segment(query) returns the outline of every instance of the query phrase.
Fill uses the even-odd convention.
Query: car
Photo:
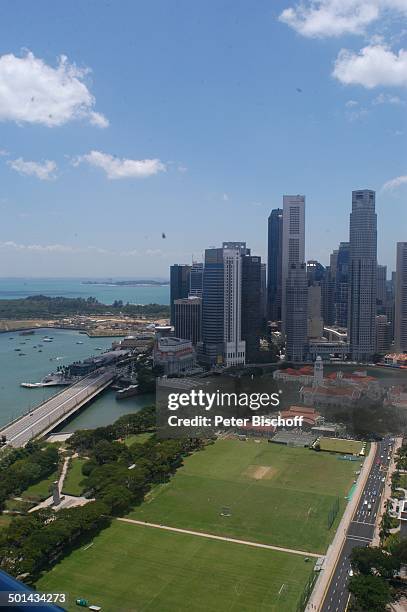
[[[367,505],[368,503],[368,501],[366,500],[364,500],[364,505]]]
[[[372,507],[371,503],[369,503],[368,506],[368,511],[370,511]]]
[[[354,574],[354,573],[351,567],[348,572],[348,574],[351,578]]]

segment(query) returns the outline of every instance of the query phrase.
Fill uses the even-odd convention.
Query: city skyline
[[[181,3],[171,11],[163,5],[145,6],[124,2],[119,9],[90,2],[78,13],[72,6],[60,9],[45,2],[33,8],[18,2],[4,5],[0,59],[0,117],[2,134],[0,140],[0,276],[81,277],[166,277],[171,262],[203,261],[205,247],[227,240],[244,240],[266,262],[267,232],[265,222],[272,209],[280,208],[283,193],[304,193],[307,199],[306,259],[315,259],[327,266],[332,249],[348,238],[347,224],[352,190],[369,189],[377,191],[378,235],[378,261],[395,271],[396,243],[405,240],[407,183],[405,145],[407,68],[401,6],[376,0],[369,18],[357,18],[356,1],[338,15],[338,4],[329,1],[299,4],[295,0],[236,7],[232,20],[227,5],[199,7]],[[90,47],[86,32],[91,28],[94,33]],[[322,5],[325,19],[321,26]]]

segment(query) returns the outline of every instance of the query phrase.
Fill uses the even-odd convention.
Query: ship
[[[35,331],[33,330],[24,330],[19,333],[20,336],[26,336],[35,334]]]
[[[139,391],[139,385],[137,384],[132,384],[134,385],[129,385],[128,387],[121,389],[116,392],[116,399],[123,399],[137,395]]]
[[[26,382],[20,383],[20,386],[26,388],[39,388],[51,386],[64,386],[72,384],[73,381],[64,377],[61,373],[53,373],[46,376],[41,382],[33,383]]]

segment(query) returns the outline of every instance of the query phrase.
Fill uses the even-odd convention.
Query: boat
[[[47,338],[43,338],[43,342],[51,342],[54,340],[51,338],[45,337]]]
[[[19,333],[20,336],[26,336],[35,334],[35,331],[33,330],[24,330]]]
[[[77,345],[81,345],[84,344],[83,341],[77,341],[76,343]]]
[[[17,351],[21,351],[21,348],[16,348],[13,350]]]
[[[26,356],[26,354],[24,353],[19,353],[19,356]]]
[[[100,351],[104,349],[101,347],[96,347],[95,350],[96,350]]]
[[[26,382],[20,383],[20,387],[31,388],[39,388],[51,386],[63,386],[72,384],[72,380],[64,378],[62,374],[55,373],[57,374],[50,374],[45,377],[41,382],[33,383],[28,383]]]
[[[116,393],[116,399],[122,399],[134,396],[138,394],[139,390],[139,386],[138,384],[134,384],[122,389],[118,390]]]

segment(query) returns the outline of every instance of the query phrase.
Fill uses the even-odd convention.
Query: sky
[[[266,257],[267,218],[271,210],[282,205],[282,194],[306,194],[306,257],[329,264],[329,253],[348,237],[352,189],[376,189],[379,262],[394,270],[396,241],[407,241],[407,0],[280,0],[139,1],[27,2],[2,0],[0,11],[0,276],[167,277],[169,264],[201,260],[204,249],[226,241],[245,240],[253,253]]]

